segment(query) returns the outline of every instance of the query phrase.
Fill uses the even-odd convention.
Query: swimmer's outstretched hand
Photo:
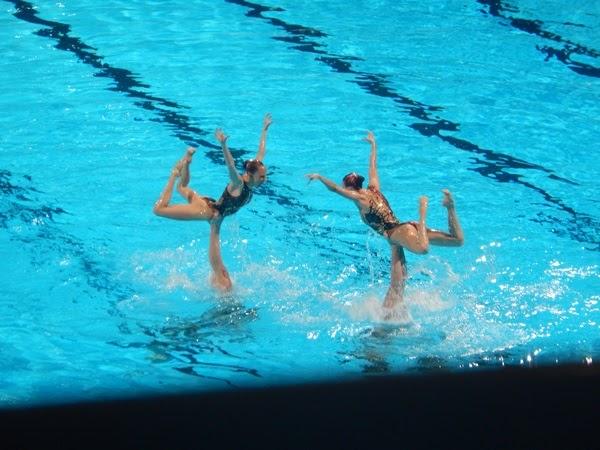
[[[217,128],[215,132],[215,136],[218,141],[222,144],[225,144],[228,138],[228,136],[224,134],[224,133],[221,128]]]
[[[272,123],[272,117],[270,113],[266,113],[263,120],[263,127],[265,130],[269,128],[269,127]]]
[[[310,173],[312,174],[307,174],[305,175],[308,180],[309,183],[314,180],[319,180],[321,179],[321,175],[317,173]]]
[[[363,139],[366,141],[372,144],[375,144],[375,137],[372,131],[368,131],[367,136]]]

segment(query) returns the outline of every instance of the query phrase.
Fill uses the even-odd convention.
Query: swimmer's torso
[[[390,207],[388,202],[380,191],[370,186],[366,190],[368,194],[368,208],[361,207],[360,210],[361,217],[364,222],[380,234],[386,236],[389,231],[400,225],[400,224]]]
[[[212,206],[217,210],[222,217],[224,217],[233,214],[250,201],[252,197],[252,191],[244,181],[242,190],[239,196],[235,197],[231,195],[226,187],[223,193],[218,201],[214,202]]]

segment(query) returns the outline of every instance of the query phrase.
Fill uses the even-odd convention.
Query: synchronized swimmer
[[[355,203],[363,221],[389,242],[391,249],[391,281],[383,303],[384,309],[388,311],[386,318],[394,317],[395,308],[402,304],[407,272],[404,248],[416,254],[427,254],[430,245],[443,246],[463,246],[464,236],[457,215],[453,197],[447,189],[443,190],[443,205],[447,210],[448,232],[431,229],[426,226],[428,199],[423,195],[419,200],[419,221],[399,222],[381,191],[377,167],[377,145],[374,134],[369,131],[365,139],[371,145],[368,187],[363,189],[364,177],[354,172],[347,174],[343,179],[341,186],[317,173],[306,174],[309,181],[319,180],[330,190]],[[253,190],[265,181],[267,172],[263,162],[266,150],[267,133],[272,121],[270,114],[265,114],[256,158],[244,162],[245,171],[241,176],[236,169],[234,160],[227,146],[227,136],[218,128],[215,133],[216,139],[220,142],[229,174],[229,181],[219,200],[200,195],[188,187],[190,180],[190,165],[196,149],[190,147],[173,169],[166,186],[154,207],[154,213],[160,216],[180,220],[197,220],[209,222],[210,228],[209,260],[212,268],[211,282],[214,287],[225,292],[232,290],[232,281],[222,260],[220,249],[220,228],[224,218],[236,212],[250,201]],[[177,190],[188,203],[171,205],[172,191],[178,177]]]
[[[244,162],[244,173],[240,175],[235,166],[235,162],[228,148],[227,143],[228,136],[220,129],[216,129],[215,136],[220,143],[229,175],[229,181],[222,194],[218,200],[198,194],[188,186],[190,179],[190,165],[196,149],[192,147],[188,148],[185,154],[172,170],[166,186],[156,203],[153,210],[156,215],[177,220],[196,220],[209,222],[210,227],[209,259],[212,269],[211,282],[214,287],[225,292],[231,290],[232,284],[229,274],[222,260],[220,248],[220,228],[224,218],[235,213],[252,199],[253,190],[265,182],[267,170],[263,162],[266,151],[267,132],[272,122],[271,114],[266,114],[264,118],[258,151],[255,158]],[[180,194],[189,203],[170,205],[176,178],[180,178],[176,188]]]
[[[343,187],[317,173],[307,174],[308,181],[319,180],[330,190],[354,202],[358,209],[362,220],[388,241],[391,247],[392,255],[391,282],[383,304],[384,308],[391,310],[403,302],[403,295],[407,274],[404,247],[415,254],[424,254],[428,252],[429,245],[446,246],[462,246],[464,242],[464,236],[456,212],[453,197],[447,189],[443,190],[443,206],[447,208],[449,232],[438,231],[426,227],[426,216],[428,205],[428,197],[422,196],[419,200],[419,220],[415,222],[399,222],[395,216],[387,200],[381,192],[377,166],[377,146],[374,134],[369,131],[365,139],[371,147],[368,185],[366,189],[362,188],[364,177],[354,172],[347,174],[343,179]]]

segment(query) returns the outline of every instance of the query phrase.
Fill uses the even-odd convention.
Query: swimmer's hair
[[[252,160],[248,160],[244,161],[244,170],[251,174],[252,174],[256,173],[259,168],[264,166],[264,165],[261,160],[254,159],[250,159]]]
[[[352,172],[348,174],[343,178],[343,184],[346,188],[350,188],[356,190],[362,189],[363,182],[365,178],[362,176],[354,172]]]

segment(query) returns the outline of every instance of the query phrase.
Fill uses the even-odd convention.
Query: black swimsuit
[[[365,213],[361,213],[363,221],[377,232],[382,235],[387,237],[388,232],[392,230],[401,224],[394,215],[388,202],[381,192],[370,185],[367,189],[373,194],[369,200],[369,210]]]
[[[243,183],[243,187],[240,195],[236,197],[232,196],[226,187],[223,193],[218,201],[212,203],[212,205],[219,213],[223,217],[233,214],[249,202],[252,196],[252,191],[244,181]]]

